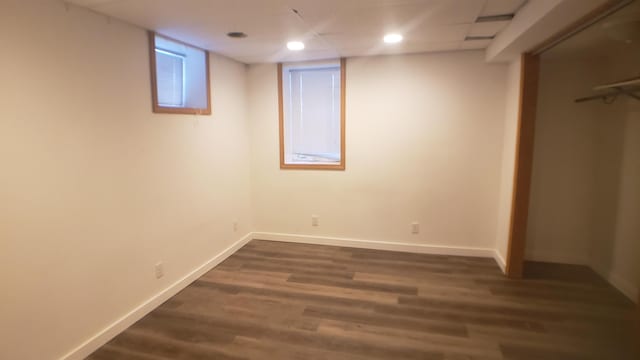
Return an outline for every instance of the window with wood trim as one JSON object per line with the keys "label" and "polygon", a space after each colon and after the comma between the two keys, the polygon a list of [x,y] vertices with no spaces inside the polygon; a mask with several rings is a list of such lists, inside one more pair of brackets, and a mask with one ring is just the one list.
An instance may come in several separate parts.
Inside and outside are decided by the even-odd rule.
{"label": "window with wood trim", "polygon": [[285,169],[312,169],[345,170],[345,68],[346,61],[342,59],[334,61],[310,62],[304,63],[278,64],[278,72],[280,143],[280,168]]}
{"label": "window with wood trim", "polygon": [[153,104],[153,112],[158,113],[187,114],[200,114],[207,115],[211,114],[211,108],[209,74],[209,55],[207,51],[196,47],[149,32],[152,98]]}

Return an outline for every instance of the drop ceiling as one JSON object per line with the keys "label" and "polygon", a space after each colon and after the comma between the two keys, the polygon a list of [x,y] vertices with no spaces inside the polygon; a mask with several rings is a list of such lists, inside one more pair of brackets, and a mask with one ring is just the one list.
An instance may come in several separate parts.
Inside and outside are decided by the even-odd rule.
{"label": "drop ceiling", "polygon": [[[272,62],[372,55],[395,53],[410,53],[475,49],[485,49],[492,39],[476,40],[465,40],[468,36],[491,38],[508,25],[509,20],[476,22],[477,17],[515,13],[527,0],[69,0],[69,2],[124,21],[192,44],[246,63]],[[401,44],[387,45],[382,43],[383,34],[395,31],[404,35],[404,40]],[[285,48],[288,40],[302,40],[306,45],[305,51],[294,53]],[[227,32],[241,31],[249,35],[246,39],[235,39],[227,37]]]}

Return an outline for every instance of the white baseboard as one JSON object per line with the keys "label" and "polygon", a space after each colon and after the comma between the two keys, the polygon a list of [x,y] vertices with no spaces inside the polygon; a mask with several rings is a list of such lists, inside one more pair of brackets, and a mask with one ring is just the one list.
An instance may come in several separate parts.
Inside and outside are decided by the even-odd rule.
{"label": "white baseboard", "polygon": [[248,234],[208,261],[155,295],[108,326],[62,357],[61,360],[70,360],[83,359],[150,312],[227,258],[251,240],[256,239],[310,244],[327,245],[418,253],[445,255],[493,258],[504,273],[505,264],[504,260],[496,250],[488,248],[463,247],[404,243],[343,238],[262,232],[253,232]]}
{"label": "white baseboard", "polygon": [[251,238],[256,239],[287,242],[338,246],[382,250],[398,251],[416,253],[446,255],[478,257],[495,258],[495,250],[487,248],[464,247],[433,245],[392,242],[343,238],[305,235],[262,232],[254,232]]}
{"label": "white baseboard", "polygon": [[535,251],[527,250],[525,255],[525,259],[529,261],[533,261],[546,262],[567,264],[580,265],[588,265],[589,263],[588,254],[580,254],[564,252],[553,252]]}
{"label": "white baseboard", "polygon": [[605,277],[612,286],[613,286],[635,303],[638,303],[638,297],[640,293],[638,287],[631,282],[621,276],[618,273],[612,272]]}
{"label": "white baseboard", "polygon": [[[187,286],[230,256],[252,239],[324,245],[328,245],[371,249],[410,252],[416,253],[493,258],[502,271],[505,272],[506,264],[504,259],[497,250],[488,248],[464,247],[404,243],[305,235],[262,232],[253,232],[248,234],[211,259],[149,299],[114,322],[65,355],[60,359],[67,360],[83,359]],[[593,268],[597,271],[615,287],[632,300],[637,303],[639,292],[639,288],[616,272]],[[584,264],[583,259],[579,258],[545,254],[529,254],[528,259],[543,261]]]}
{"label": "white baseboard", "polygon": [[252,232],[248,234],[191,272],[169,286],[114,322],[62,357],[61,360],[68,360],[83,359],[99,348],[120,333],[153,310],[207,272],[230,256],[252,239]]}
{"label": "white baseboard", "polygon": [[640,290],[637,285],[636,285],[618,272],[614,270],[606,270],[605,267],[594,264],[590,267],[606,280],[614,287],[636,304],[638,300],[640,294]]}
{"label": "white baseboard", "polygon": [[576,254],[558,253],[552,253],[528,251],[526,255],[526,260],[548,262],[565,264],[584,265],[589,267],[592,269],[632,301],[637,303],[640,290],[634,283],[614,270],[609,270],[600,265],[591,263],[587,257],[583,256],[576,256]]}
{"label": "white baseboard", "polygon": [[503,274],[506,274],[506,262],[505,260],[499,252],[498,250],[494,250],[494,252],[493,257],[496,262],[500,268]]}

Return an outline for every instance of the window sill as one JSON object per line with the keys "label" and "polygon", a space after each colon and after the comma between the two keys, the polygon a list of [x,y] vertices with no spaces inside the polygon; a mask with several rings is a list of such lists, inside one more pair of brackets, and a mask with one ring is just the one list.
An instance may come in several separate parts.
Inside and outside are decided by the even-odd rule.
{"label": "window sill", "polygon": [[179,114],[202,115],[211,115],[212,113],[211,109],[188,108],[178,107],[171,107],[153,106],[153,113],[168,114]]}
{"label": "window sill", "polygon": [[289,170],[335,170],[344,171],[345,167],[344,163],[340,164],[288,164],[280,163],[280,169]]}

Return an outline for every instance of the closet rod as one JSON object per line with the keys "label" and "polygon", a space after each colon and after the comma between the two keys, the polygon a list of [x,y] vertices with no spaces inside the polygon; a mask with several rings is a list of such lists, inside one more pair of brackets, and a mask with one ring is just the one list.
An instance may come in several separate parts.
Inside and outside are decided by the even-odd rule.
{"label": "closet rod", "polygon": [[573,101],[577,103],[600,99],[601,99],[606,103],[611,103],[615,101],[619,95],[625,95],[640,101],[640,95],[636,94],[640,91],[640,78],[633,79],[627,80],[620,82],[598,86],[594,88],[595,91],[610,90],[608,92],[590,96],[579,98]]}

